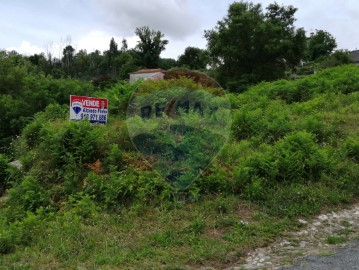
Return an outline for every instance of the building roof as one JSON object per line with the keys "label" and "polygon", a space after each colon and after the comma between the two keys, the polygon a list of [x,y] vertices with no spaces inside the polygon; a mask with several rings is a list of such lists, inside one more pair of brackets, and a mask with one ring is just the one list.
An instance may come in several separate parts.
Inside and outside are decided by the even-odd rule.
{"label": "building roof", "polygon": [[141,69],[137,71],[129,73],[130,74],[138,74],[149,73],[153,73],[160,72],[164,73],[165,71],[159,68],[155,69]]}
{"label": "building roof", "polygon": [[349,55],[352,59],[354,62],[359,62],[359,50],[353,50],[355,51],[351,51],[350,50]]}

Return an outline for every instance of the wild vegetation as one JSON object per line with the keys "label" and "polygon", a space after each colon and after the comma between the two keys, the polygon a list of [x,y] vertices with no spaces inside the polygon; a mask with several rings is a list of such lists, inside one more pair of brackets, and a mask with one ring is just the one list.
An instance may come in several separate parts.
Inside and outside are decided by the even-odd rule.
{"label": "wild vegetation", "polygon": [[[358,114],[359,90],[359,68],[349,65],[325,70],[316,74],[293,81],[284,80],[260,84],[239,95],[229,94],[232,105],[233,119],[231,139],[207,170],[185,191],[177,192],[154,172],[133,147],[128,136],[124,117],[127,99],[137,85],[117,84],[99,94],[110,99],[112,117],[107,126],[94,126],[84,122],[71,122],[67,120],[68,105],[50,105],[42,112],[38,113],[24,129],[15,144],[15,154],[23,164],[22,171],[8,166],[2,156],[2,174],[7,174],[8,198],[2,202],[1,216],[0,251],[5,255],[1,257],[2,265],[23,265],[29,268],[51,267],[56,268],[70,268],[74,265],[93,268],[104,267],[171,269],[185,265],[197,266],[202,264],[223,266],[239,260],[244,251],[252,247],[265,244],[277,237],[286,229],[298,226],[294,218],[314,214],[323,207],[351,203],[359,194],[359,144]],[[162,82],[151,82],[153,89]]]}
{"label": "wild vegetation", "polygon": [[[333,36],[320,29],[307,38],[302,29],[293,29],[295,8],[270,5],[264,13],[260,6],[242,2],[231,4],[228,16],[213,30],[207,32],[208,50],[202,50],[191,47],[176,61],[160,59],[159,55],[167,43],[162,33],[145,27],[135,30],[143,38],[141,46],[129,51],[125,39],[119,51],[115,40],[110,41],[110,50],[101,55],[98,51],[90,54],[66,47],[62,59],[55,60],[45,55],[24,57],[14,52],[0,52],[0,100],[3,110],[0,116],[0,195],[0,232],[0,269],[185,269],[206,266],[224,268],[240,261],[249,249],[269,244],[288,230],[300,227],[298,217],[308,217],[327,207],[339,207],[357,200],[359,193],[359,68],[353,65],[345,52],[332,52],[336,45]],[[126,116],[129,101],[135,89],[147,93],[174,87],[199,88],[215,94],[217,85],[206,81],[206,76],[183,70],[167,72],[166,80],[129,83],[121,80],[132,68],[160,66],[165,62],[171,67],[176,65],[196,69],[210,68],[204,72],[216,77],[225,85],[231,105],[232,122],[229,139],[213,161],[186,189],[177,190],[156,173],[149,162],[136,150],[130,138]],[[109,118],[106,126],[92,125],[86,122],[68,120],[70,94],[109,98]],[[263,51],[266,45],[243,55],[243,50],[237,51],[235,47],[248,39],[240,36],[232,45],[226,34],[240,32],[239,22],[250,25],[248,35],[255,33],[257,28],[266,29],[275,50],[268,54]],[[284,51],[283,47],[275,47],[277,38],[288,39],[293,54],[280,56],[280,60],[287,57],[294,61],[276,62],[275,52]],[[203,147],[192,147],[190,152],[198,162],[203,154]],[[8,164],[15,159],[21,160],[22,168]],[[223,73],[229,66],[238,67],[239,74],[233,70]],[[301,59],[307,60],[303,68],[295,64]],[[163,142],[153,141],[153,147],[162,148]],[[239,66],[252,60],[253,68]],[[152,42],[156,43],[156,52],[149,52]],[[192,138],[198,139],[202,136],[190,130]],[[266,62],[262,61],[263,55],[274,56]],[[226,60],[229,52],[236,64]],[[186,159],[183,164],[195,163]],[[250,43],[243,47],[254,48]],[[78,66],[83,59],[83,69]]]}

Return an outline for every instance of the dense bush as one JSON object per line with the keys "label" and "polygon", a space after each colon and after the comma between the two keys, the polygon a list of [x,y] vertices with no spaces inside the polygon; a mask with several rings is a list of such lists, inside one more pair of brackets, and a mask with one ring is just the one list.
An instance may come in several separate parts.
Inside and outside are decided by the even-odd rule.
{"label": "dense bush", "polygon": [[8,164],[9,160],[5,155],[1,154],[0,155],[0,196],[2,195],[5,189],[6,181],[6,179],[8,175]]}
{"label": "dense bush", "polygon": [[351,159],[357,162],[359,162],[359,137],[357,136],[353,136],[347,138],[344,145],[344,149],[347,156]]}
{"label": "dense bush", "polygon": [[33,115],[38,112],[44,110],[46,106],[52,103],[65,104],[69,104],[69,95],[90,95],[94,92],[94,88],[90,83],[72,79],[55,79],[49,75],[47,77],[42,73],[37,71],[36,67],[20,55],[16,54],[0,54],[0,101],[2,105],[2,113],[0,116],[0,150],[9,152],[9,145],[16,135],[19,135],[21,131],[31,120]]}
{"label": "dense bush", "polygon": [[[14,145],[14,156],[22,161],[22,171],[10,172],[7,168],[8,159],[0,155],[0,176],[12,179],[9,183],[8,198],[0,211],[0,253],[12,252],[18,245],[29,245],[35,238],[27,233],[27,228],[36,231],[41,229],[40,220],[63,214],[60,219],[63,223],[72,218],[74,222],[65,228],[79,230],[83,221],[87,222],[101,208],[121,213],[121,209],[132,207],[137,209],[144,205],[153,205],[164,207],[169,202],[175,205],[180,201],[199,200],[202,196],[224,194],[240,198],[254,204],[270,215],[285,217],[293,217],[312,214],[325,205],[345,203],[359,195],[359,130],[357,126],[359,119],[359,93],[357,87],[359,69],[354,66],[344,66],[326,70],[296,81],[280,81],[260,84],[239,95],[229,94],[232,105],[233,119],[232,132],[227,144],[219,151],[214,160],[197,175],[188,174],[193,182],[188,189],[177,192],[154,170],[149,161],[157,155],[148,156],[147,160],[137,152],[131,141],[125,118],[128,102],[135,88],[146,93],[160,89],[169,85],[170,81],[147,82],[141,85],[117,84],[97,94],[110,99],[110,117],[107,126],[90,125],[86,122],[68,122],[68,106],[53,104],[31,118]],[[183,170],[187,165],[210,161],[212,156],[205,154],[201,147],[206,146],[206,138],[215,143],[219,141],[218,136],[208,133],[204,135],[194,128],[185,128],[176,125],[178,136],[190,133],[180,144],[181,148],[171,146],[165,133],[151,148],[171,158],[175,156],[182,162],[179,167]],[[187,229],[197,235],[203,231],[203,225],[199,219],[192,222]],[[202,87],[183,77],[180,81],[190,87]],[[220,214],[226,211],[223,203],[217,203]],[[192,155],[185,160],[184,150]],[[210,87],[209,92],[216,93],[216,89]],[[154,127],[144,125],[146,130]],[[188,121],[194,116],[189,114]]]}

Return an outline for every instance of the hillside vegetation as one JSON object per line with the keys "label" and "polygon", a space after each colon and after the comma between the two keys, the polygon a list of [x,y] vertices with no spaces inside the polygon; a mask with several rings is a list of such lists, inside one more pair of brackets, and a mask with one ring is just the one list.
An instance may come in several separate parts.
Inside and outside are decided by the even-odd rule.
{"label": "hillside vegetation", "polygon": [[[14,156],[22,161],[22,170],[7,166],[8,158],[0,155],[0,177],[6,179],[7,197],[0,204],[0,269],[80,269],[184,269],[185,265],[195,268],[201,266],[225,267],[238,262],[249,249],[267,244],[287,230],[301,226],[296,220],[300,216],[310,216],[324,207],[331,207],[353,202],[359,194],[359,68],[353,64],[324,70],[316,74],[292,81],[284,80],[258,84],[242,94],[230,94],[233,121],[230,139],[210,166],[184,191],[176,191],[157,175],[131,144],[125,122],[127,103],[137,84],[119,83],[93,95],[109,98],[110,116],[107,126],[98,126],[83,122],[69,122],[68,117],[69,106],[56,103],[48,105],[44,111],[36,114],[14,143]],[[151,89],[156,89],[164,82],[150,82]],[[196,84],[182,77],[181,82],[191,86]]]}

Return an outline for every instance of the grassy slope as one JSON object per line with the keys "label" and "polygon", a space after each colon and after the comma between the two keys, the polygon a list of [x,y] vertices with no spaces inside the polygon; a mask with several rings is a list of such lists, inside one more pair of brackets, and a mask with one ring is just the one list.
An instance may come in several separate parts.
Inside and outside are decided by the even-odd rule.
{"label": "grassy slope", "polygon": [[[123,121],[118,118],[111,119],[107,129],[94,128],[85,124],[69,123],[65,120],[53,120],[63,108],[51,107],[26,128],[18,145],[18,152],[25,166],[27,176],[12,172],[12,188],[9,192],[9,200],[1,202],[0,219],[0,251],[4,254],[0,258],[0,269],[145,269],[184,269],[185,265],[195,268],[203,265],[223,268],[238,262],[249,249],[267,244],[289,230],[299,227],[297,216],[310,216],[323,208],[351,202],[357,197],[359,190],[359,69],[355,65],[327,70],[296,81],[281,81],[261,84],[238,96],[230,95],[233,106],[233,135],[231,140],[201,178],[185,194],[172,194],[164,182],[151,172],[146,164],[132,149],[127,139]],[[116,88],[107,93],[117,103]]]}

